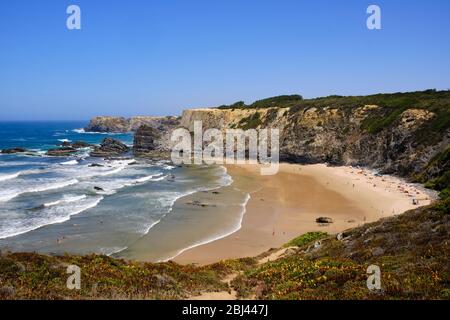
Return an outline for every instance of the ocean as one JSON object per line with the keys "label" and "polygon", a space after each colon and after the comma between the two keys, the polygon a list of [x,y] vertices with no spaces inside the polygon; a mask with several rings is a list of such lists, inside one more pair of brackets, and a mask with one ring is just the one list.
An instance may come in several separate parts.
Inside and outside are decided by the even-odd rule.
{"label": "ocean", "polygon": [[[248,195],[232,187],[232,179],[221,166],[174,166],[168,161],[156,161],[133,158],[131,153],[121,160],[110,160],[89,157],[89,148],[80,150],[77,154],[67,157],[52,157],[44,155],[47,149],[54,148],[62,142],[84,141],[93,144],[98,144],[106,137],[110,136],[132,146],[133,134],[111,134],[84,132],[85,122],[55,122],[0,122],[0,149],[22,147],[32,151],[25,154],[0,154],[0,249],[15,251],[33,251],[51,254],[73,253],[78,254],[96,253],[136,259],[143,257],[150,261],[168,260],[187,249],[227,235],[239,229]],[[208,204],[182,202],[186,195],[197,195],[203,199],[209,195]],[[143,253],[142,242],[146,247]]]}

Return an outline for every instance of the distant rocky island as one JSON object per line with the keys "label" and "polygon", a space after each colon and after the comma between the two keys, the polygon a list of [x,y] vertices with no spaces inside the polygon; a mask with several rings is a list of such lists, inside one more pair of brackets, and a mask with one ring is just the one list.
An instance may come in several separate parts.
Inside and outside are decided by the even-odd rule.
{"label": "distant rocky island", "polygon": [[128,119],[124,117],[99,116],[92,119],[84,130],[88,132],[97,132],[120,133],[135,132],[139,127],[143,125],[147,125],[159,130],[164,130],[169,127],[177,126],[179,122],[179,117],[169,116],[162,117],[146,116],[139,116],[133,117]]}

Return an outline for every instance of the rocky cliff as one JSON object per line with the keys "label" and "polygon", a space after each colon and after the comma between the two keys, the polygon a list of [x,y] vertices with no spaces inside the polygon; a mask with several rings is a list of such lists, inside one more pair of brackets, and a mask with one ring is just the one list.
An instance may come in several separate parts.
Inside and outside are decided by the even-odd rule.
{"label": "rocky cliff", "polygon": [[[375,168],[387,173],[392,173],[413,178],[420,176],[434,158],[441,157],[449,147],[450,135],[450,91],[438,92],[431,90],[426,92],[358,97],[332,97],[300,101],[287,107],[283,104],[272,106],[275,99],[271,97],[271,105],[267,107],[252,107],[252,105],[235,108],[230,106],[213,109],[199,109],[185,110],[182,115],[181,126],[192,130],[194,121],[201,120],[204,129],[211,128],[225,129],[229,128],[256,129],[272,127],[280,129],[280,158],[287,161],[307,163],[326,162],[338,165],[359,165]],[[427,181],[436,177],[432,169],[422,181]],[[448,158],[443,165],[447,167],[448,171]]]}
{"label": "rocky cliff", "polygon": [[133,117],[129,119],[122,117],[99,116],[92,119],[88,125],[85,129],[85,131],[96,132],[103,132],[122,133],[136,131],[139,127],[143,125],[147,125],[159,130],[164,130],[170,127],[177,126],[179,122],[179,118],[171,116],[162,117],[140,116]]}
{"label": "rocky cliff", "polygon": [[161,137],[161,133],[154,128],[147,125],[143,125],[139,127],[134,136],[133,149],[133,153],[138,156],[144,155],[148,153],[157,149],[158,147],[158,142]]}

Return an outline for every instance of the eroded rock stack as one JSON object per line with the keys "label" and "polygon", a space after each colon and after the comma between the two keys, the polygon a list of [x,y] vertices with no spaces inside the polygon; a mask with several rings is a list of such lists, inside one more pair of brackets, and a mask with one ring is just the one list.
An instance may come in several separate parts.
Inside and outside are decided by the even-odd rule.
{"label": "eroded rock stack", "polygon": [[161,137],[161,133],[154,128],[148,125],[141,125],[134,135],[133,153],[138,156],[146,154],[155,150],[158,148],[158,141]]}

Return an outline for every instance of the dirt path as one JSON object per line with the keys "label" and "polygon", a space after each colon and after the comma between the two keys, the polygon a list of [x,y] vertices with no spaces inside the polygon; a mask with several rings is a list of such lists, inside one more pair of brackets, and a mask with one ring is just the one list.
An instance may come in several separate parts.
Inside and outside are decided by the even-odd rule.
{"label": "dirt path", "polygon": [[[230,284],[239,274],[241,273],[237,272],[227,275],[224,279],[220,280],[228,285],[229,291],[211,292],[205,292],[197,296],[193,296],[188,298],[187,300],[237,300],[237,293]],[[263,264],[267,262],[276,260],[285,254],[288,250],[293,247],[288,247],[286,248],[282,248],[259,260],[258,259],[257,265]]]}
{"label": "dirt path", "polygon": [[230,284],[232,280],[233,280],[240,274],[238,273],[234,273],[227,275],[223,280],[222,278],[222,282],[227,284],[229,288],[229,293],[228,291],[212,292],[206,292],[198,296],[196,296],[188,298],[188,300],[237,300],[237,294]]}
{"label": "dirt path", "polygon": [[277,250],[269,255],[259,260],[258,261],[258,265],[264,264],[264,263],[276,260],[282,256],[290,249],[296,247],[284,247],[286,248],[281,248]]}

